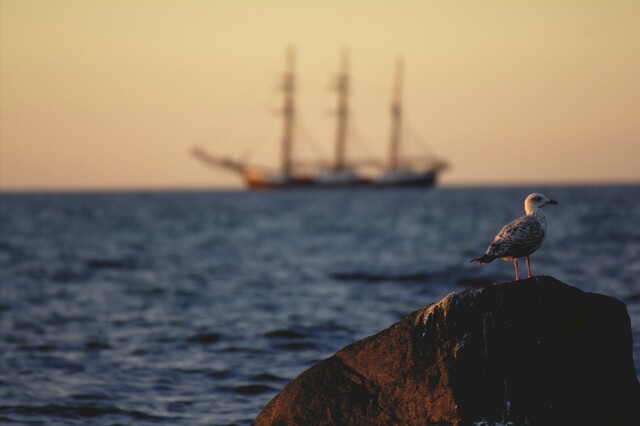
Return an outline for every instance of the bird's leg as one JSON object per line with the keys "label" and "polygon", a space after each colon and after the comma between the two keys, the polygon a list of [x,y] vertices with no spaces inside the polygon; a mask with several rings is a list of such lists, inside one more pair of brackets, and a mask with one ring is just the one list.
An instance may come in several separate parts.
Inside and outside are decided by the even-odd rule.
{"label": "bird's leg", "polygon": [[516,275],[516,281],[519,280],[518,266],[517,259],[518,258],[514,258],[514,264]]}
{"label": "bird's leg", "polygon": [[528,271],[528,278],[531,278],[532,276],[530,266],[529,256],[526,256],[526,263]]}

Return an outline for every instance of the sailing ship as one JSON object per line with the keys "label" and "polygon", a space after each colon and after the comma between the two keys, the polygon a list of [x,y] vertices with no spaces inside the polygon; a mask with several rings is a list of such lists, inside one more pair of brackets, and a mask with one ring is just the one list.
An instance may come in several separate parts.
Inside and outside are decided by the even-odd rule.
{"label": "sailing ship", "polygon": [[[346,157],[347,135],[349,116],[349,94],[350,90],[349,59],[347,51],[343,52],[341,68],[337,76],[335,87],[338,95],[336,114],[337,120],[334,161],[330,163],[318,161],[314,164],[303,164],[296,162],[292,156],[296,115],[295,100],[295,52],[290,48],[287,55],[287,65],[282,85],[283,95],[283,105],[282,109],[283,125],[281,145],[281,165],[279,170],[272,170],[247,164],[243,161],[231,158],[212,155],[200,148],[194,148],[191,153],[206,164],[231,171],[241,176],[248,188],[256,189],[311,188],[378,187],[429,187],[435,185],[439,173],[447,168],[447,163],[432,154],[420,157],[406,157],[401,155],[403,114],[402,105],[403,62],[399,60],[397,64],[395,81],[391,106],[391,126],[388,161],[371,160],[347,161]],[[378,169],[374,175],[363,174],[360,170],[367,167]]]}

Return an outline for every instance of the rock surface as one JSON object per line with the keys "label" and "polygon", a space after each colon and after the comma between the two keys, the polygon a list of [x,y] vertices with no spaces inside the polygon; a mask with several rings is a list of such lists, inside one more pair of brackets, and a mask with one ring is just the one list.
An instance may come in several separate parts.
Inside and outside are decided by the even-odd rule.
{"label": "rock surface", "polygon": [[304,372],[272,399],[255,420],[255,425],[464,425],[498,423],[520,425],[640,425],[640,388],[633,363],[630,321],[624,304],[610,297],[581,291],[549,277],[536,278],[456,292],[409,315],[386,330],[352,344]]}

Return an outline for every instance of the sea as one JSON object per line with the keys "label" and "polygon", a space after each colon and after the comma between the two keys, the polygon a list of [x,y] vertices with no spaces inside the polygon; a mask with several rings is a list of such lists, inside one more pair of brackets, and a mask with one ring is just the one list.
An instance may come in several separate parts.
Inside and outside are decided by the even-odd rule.
{"label": "sea", "polygon": [[502,225],[522,215],[524,198],[531,192],[541,192],[560,203],[547,208],[548,238],[531,260],[533,275],[549,275],[585,291],[603,293],[624,301],[631,317],[636,371],[640,371],[640,185],[616,186],[569,186],[472,188],[301,190],[262,192],[227,191],[52,193],[0,194],[0,424],[57,425],[249,425],[271,398],[300,373],[352,342],[382,330],[417,309],[455,291],[514,279],[513,263],[499,261],[483,266],[469,264],[469,259],[481,255]]}

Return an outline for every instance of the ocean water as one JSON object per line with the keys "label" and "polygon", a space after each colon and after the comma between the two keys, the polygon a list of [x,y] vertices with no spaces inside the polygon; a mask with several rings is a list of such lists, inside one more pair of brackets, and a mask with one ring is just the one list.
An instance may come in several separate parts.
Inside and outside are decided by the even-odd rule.
{"label": "ocean water", "polygon": [[532,258],[533,273],[549,275],[581,289],[610,295],[626,302],[632,321],[636,369],[640,372],[640,186],[604,187],[576,187],[323,191],[52,194],[0,195],[0,423],[39,425],[228,425],[247,425],[288,381],[349,343],[386,328],[410,312],[455,290],[513,279],[512,263],[498,261],[486,266],[470,265],[467,260],[482,253],[502,224],[521,215],[523,198],[536,190],[560,202],[547,208],[548,234],[545,244]]}

